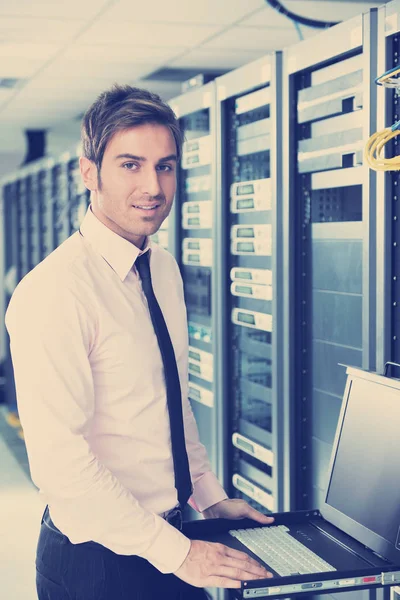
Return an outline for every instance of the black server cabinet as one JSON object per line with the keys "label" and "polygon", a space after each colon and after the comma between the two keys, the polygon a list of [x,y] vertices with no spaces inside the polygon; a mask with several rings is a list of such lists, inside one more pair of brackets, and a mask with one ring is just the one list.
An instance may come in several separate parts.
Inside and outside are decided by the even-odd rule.
{"label": "black server cabinet", "polygon": [[[386,361],[400,362],[400,269],[399,265],[400,233],[400,211],[399,207],[400,197],[400,182],[399,171],[378,172],[377,216],[377,368],[382,373]],[[396,0],[379,9],[378,14],[378,75],[383,74],[386,70],[399,66],[400,56],[400,1]],[[378,121],[376,130],[382,130],[400,119],[400,98],[395,89],[388,89],[378,86]],[[400,155],[400,139],[396,137],[385,148],[386,158]],[[397,370],[392,373],[397,377]]]}
{"label": "black server cabinet", "polygon": [[48,159],[40,164],[38,176],[39,211],[39,221],[40,235],[39,239],[40,247],[40,255],[39,262],[42,260],[55,249],[55,240],[53,223],[54,221],[54,203],[52,178],[54,163],[53,159]]}
{"label": "black server cabinet", "polygon": [[363,146],[376,125],[376,87],[372,83],[376,68],[376,52],[377,12],[373,10],[288,49],[285,55],[285,87],[284,102],[285,260],[290,266],[289,286],[285,294],[285,311],[287,327],[285,335],[285,364],[289,365],[289,377],[285,379],[295,406],[296,442],[296,509],[319,507],[326,487],[326,476],[345,383],[345,370],[339,363],[373,369],[375,365],[376,277],[376,177],[363,162]]}
{"label": "black server cabinet", "polygon": [[55,247],[57,247],[68,238],[70,234],[69,211],[69,180],[68,163],[70,159],[69,153],[61,157],[61,161],[56,163],[52,170],[52,195],[54,204],[53,221]]}
{"label": "black server cabinet", "polygon": [[188,319],[189,347],[189,397],[199,431],[200,440],[206,448],[214,472],[221,477],[218,470],[217,407],[219,400],[216,396],[217,367],[215,360],[217,340],[215,336],[217,291],[219,286],[214,267],[215,238],[217,229],[215,202],[215,83],[211,83],[169,101],[171,106],[178,118],[185,137],[181,161],[178,171],[178,181],[174,212],[170,214],[169,246],[179,263],[183,279]]}
{"label": "black server cabinet", "polygon": [[[11,177],[7,180],[4,180],[2,190],[2,240],[3,268],[1,294],[2,315],[4,315],[10,299],[18,281],[19,262],[19,253],[20,249],[19,238],[18,203],[18,195],[19,185],[17,177]],[[0,373],[4,380],[4,390],[5,400],[11,409],[16,406],[16,397],[11,357],[9,345],[9,338],[3,323],[0,350]]]}
{"label": "black server cabinet", "polygon": [[40,225],[40,204],[38,171],[36,165],[32,168],[31,168],[26,180],[27,182],[27,227],[28,235],[29,257],[29,271],[33,269],[41,260]]}
{"label": "black server cabinet", "polygon": [[79,165],[79,156],[72,156],[68,163],[68,204],[69,204],[66,217],[68,224],[69,235],[77,231],[86,213],[90,200],[90,193],[85,186],[81,177]]}
{"label": "black server cabinet", "polygon": [[28,229],[28,181],[25,172],[22,172],[17,184],[17,194],[16,198],[17,212],[17,227],[18,251],[17,255],[18,259],[17,270],[17,280],[19,281],[30,271],[30,237]]}
{"label": "black server cabinet", "polygon": [[220,362],[223,366],[224,404],[223,420],[226,449],[226,488],[230,496],[242,498],[262,512],[283,510],[285,503],[284,480],[289,487],[289,479],[284,463],[284,420],[290,416],[282,394],[282,315],[279,304],[282,283],[281,220],[281,166],[279,157],[281,138],[281,54],[276,52],[217,79],[218,121],[221,138],[218,145],[220,173],[218,189],[221,223],[220,237],[223,241],[220,286]]}

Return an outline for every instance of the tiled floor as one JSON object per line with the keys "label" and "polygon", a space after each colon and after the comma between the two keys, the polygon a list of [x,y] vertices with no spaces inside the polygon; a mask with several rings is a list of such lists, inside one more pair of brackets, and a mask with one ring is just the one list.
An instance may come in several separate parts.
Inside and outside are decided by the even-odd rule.
{"label": "tiled floor", "polygon": [[36,489],[30,481],[28,474],[26,454],[24,444],[18,437],[15,430],[11,429],[5,422],[5,408],[0,405],[0,578],[1,586],[0,597],[5,600],[37,600],[35,585],[35,568],[34,564],[37,539],[43,507]]}

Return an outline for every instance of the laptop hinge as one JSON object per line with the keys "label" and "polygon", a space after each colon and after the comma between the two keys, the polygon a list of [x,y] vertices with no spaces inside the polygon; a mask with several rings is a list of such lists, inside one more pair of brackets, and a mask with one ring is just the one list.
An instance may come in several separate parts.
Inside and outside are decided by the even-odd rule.
{"label": "laptop hinge", "polygon": [[400,571],[396,571],[392,572],[386,572],[381,574],[382,578],[382,585],[392,585],[400,582]]}

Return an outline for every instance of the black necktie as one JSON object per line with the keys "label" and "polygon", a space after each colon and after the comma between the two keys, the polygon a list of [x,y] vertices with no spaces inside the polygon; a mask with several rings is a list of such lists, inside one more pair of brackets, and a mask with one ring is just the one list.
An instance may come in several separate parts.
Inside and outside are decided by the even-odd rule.
{"label": "black necktie", "polygon": [[147,300],[151,318],[158,342],[163,362],[167,396],[167,403],[170,421],[171,439],[175,479],[175,486],[177,490],[179,504],[183,509],[192,493],[192,487],[184,434],[181,390],[175,354],[165,320],[153,290],[150,271],[149,258],[149,252],[146,252],[136,259],[135,265],[141,278],[143,290]]}

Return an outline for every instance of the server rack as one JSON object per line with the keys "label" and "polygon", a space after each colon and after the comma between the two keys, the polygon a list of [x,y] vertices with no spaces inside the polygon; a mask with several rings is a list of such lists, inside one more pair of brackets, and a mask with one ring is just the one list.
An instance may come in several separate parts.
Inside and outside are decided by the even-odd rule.
{"label": "server rack", "polygon": [[373,9],[370,13],[350,20],[288,49],[284,61],[284,178],[285,264],[289,265],[289,284],[284,293],[285,317],[285,391],[294,401],[296,430],[295,505],[297,509],[319,507],[326,484],[325,480],[345,382],[345,370],[339,363],[375,369],[376,279],[376,176],[363,163],[363,147],[370,134],[376,130],[376,86],[371,83],[376,75],[377,11]]}
{"label": "server rack", "polygon": [[69,151],[61,156],[61,160],[55,165],[52,171],[52,193],[54,204],[54,221],[55,243],[56,248],[70,236],[69,210],[70,209],[69,202],[70,198],[69,187],[70,182],[68,164],[71,157]]}
{"label": "server rack", "polygon": [[219,365],[217,361],[218,341],[215,334],[217,329],[219,274],[218,268],[219,262],[216,252],[216,241],[219,230],[219,216],[216,204],[215,186],[216,181],[215,146],[216,134],[215,83],[211,82],[199,89],[187,93],[170,101],[171,106],[178,118],[185,137],[180,167],[178,171],[178,182],[174,213],[170,214],[169,246],[178,261],[182,273],[188,317],[189,343],[189,396],[198,427],[200,439],[206,448],[214,472],[222,482],[221,464],[218,460],[221,449],[217,433],[217,422],[218,406],[222,399],[216,393],[216,384],[219,379]]}
{"label": "server rack", "polygon": [[54,159],[46,159],[39,164],[38,182],[39,192],[39,217],[40,239],[40,255],[39,262],[54,250],[55,246],[55,239],[53,223],[54,221],[54,201],[52,193],[52,174],[54,166]]}
{"label": "server rack", "polygon": [[219,290],[219,324],[216,333],[220,339],[218,360],[223,367],[219,393],[225,399],[218,416],[219,434],[225,444],[225,484],[230,496],[242,498],[262,512],[289,509],[290,481],[284,458],[284,430],[290,411],[282,394],[282,314],[279,303],[282,288],[281,213],[281,129],[282,53],[273,53],[217,79],[218,165],[218,200],[221,224],[219,253],[222,267]]}
{"label": "server rack", "polygon": [[[75,154],[66,153],[58,160],[45,158],[25,166],[15,173],[2,180],[1,185],[3,240],[2,249],[4,261],[1,307],[1,314],[5,314],[11,296],[19,281],[72,233],[77,229],[85,214],[89,201],[89,192],[80,181],[78,158]],[[3,325],[0,349],[0,370],[5,376],[5,392],[7,403],[15,407],[16,401],[15,389],[8,337]]]}
{"label": "server rack", "polygon": [[[385,361],[400,362],[400,304],[399,300],[400,284],[399,258],[400,236],[399,188],[400,182],[398,170],[384,173],[378,171],[377,178],[377,338],[377,370],[383,373]],[[378,75],[399,64],[400,40],[400,0],[395,0],[378,9]],[[400,98],[394,89],[387,89],[377,86],[378,101],[377,130],[382,130],[400,119]],[[386,156],[400,155],[400,141],[395,137],[386,151]]]}
{"label": "server rack", "polygon": [[86,213],[90,200],[90,193],[83,183],[80,172],[79,163],[79,157],[73,155],[69,158],[68,165],[68,208],[66,212],[66,217],[69,232],[68,237],[73,233],[78,230],[81,223]]}
{"label": "server rack", "polygon": [[[3,179],[2,184],[3,192],[1,196],[2,236],[1,252],[2,256],[2,277],[1,296],[0,300],[1,304],[1,314],[4,315],[10,299],[18,280],[18,268],[19,262],[18,258],[19,248],[18,237],[17,204],[18,180],[14,175]],[[0,360],[1,373],[3,380],[5,400],[10,407],[15,406],[16,402],[15,388],[13,378],[13,371],[9,346],[9,339],[4,325],[3,324],[1,335]]]}

